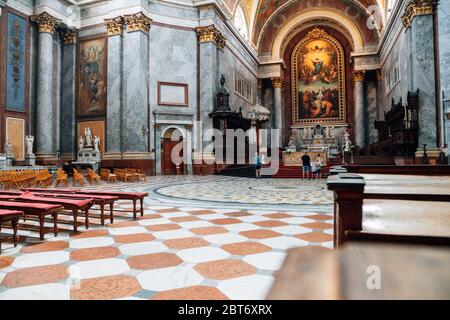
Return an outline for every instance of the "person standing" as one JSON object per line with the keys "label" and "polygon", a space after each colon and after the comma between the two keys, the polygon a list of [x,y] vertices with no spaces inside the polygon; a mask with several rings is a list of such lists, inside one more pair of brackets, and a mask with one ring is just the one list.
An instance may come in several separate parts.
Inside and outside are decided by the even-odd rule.
{"label": "person standing", "polygon": [[321,175],[323,164],[323,160],[322,162],[321,156],[322,155],[318,154],[315,162],[316,168],[316,178],[317,180],[322,179],[322,173]]}
{"label": "person standing", "polygon": [[301,158],[303,166],[303,180],[305,180],[305,174],[307,178],[309,180],[310,180],[311,168],[311,159],[307,152]]}
{"label": "person standing", "polygon": [[261,179],[261,178],[262,160],[260,155],[257,153],[255,153],[255,160],[254,158],[256,174],[256,179]]}

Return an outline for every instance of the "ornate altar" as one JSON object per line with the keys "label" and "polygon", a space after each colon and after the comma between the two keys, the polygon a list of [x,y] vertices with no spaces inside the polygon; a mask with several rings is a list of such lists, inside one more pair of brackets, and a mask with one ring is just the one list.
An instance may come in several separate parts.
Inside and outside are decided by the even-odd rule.
{"label": "ornate altar", "polygon": [[[284,166],[291,167],[297,167],[302,166],[302,159],[301,161],[302,156],[306,154],[306,152],[283,152],[282,160],[284,165]],[[328,161],[328,153],[324,151],[321,151],[317,152],[308,152],[309,157],[310,155],[311,161],[315,161],[317,157],[317,155],[320,155],[322,160],[323,165],[326,166]]]}
{"label": "ornate altar", "polygon": [[77,161],[72,164],[76,165],[83,166],[83,165],[92,166],[94,170],[98,172],[102,160],[100,148],[100,144],[101,142],[99,137],[97,136],[94,137],[90,128],[86,128],[84,134],[84,138],[82,135],[79,140],[79,146],[78,157]]}

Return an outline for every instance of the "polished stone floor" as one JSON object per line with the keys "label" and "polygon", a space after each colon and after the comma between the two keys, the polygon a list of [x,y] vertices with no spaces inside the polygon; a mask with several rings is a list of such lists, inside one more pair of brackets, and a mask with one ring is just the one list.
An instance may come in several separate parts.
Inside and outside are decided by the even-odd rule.
{"label": "polished stone floor", "polygon": [[[118,216],[114,224],[103,227],[94,219],[92,229],[75,234],[69,232],[70,226],[63,227],[59,237],[48,235],[45,242],[40,242],[35,232],[21,231],[21,238],[24,242],[15,249],[9,244],[3,244],[4,251],[0,257],[0,299],[264,299],[273,281],[273,275],[280,267],[289,248],[312,245],[332,248],[332,194],[327,191],[324,182],[289,180],[261,180],[221,177],[151,177],[147,183],[99,185],[97,189],[147,191],[151,194],[145,202],[145,216],[135,221],[129,216],[123,214]],[[121,202],[120,207],[129,208],[131,203]]]}

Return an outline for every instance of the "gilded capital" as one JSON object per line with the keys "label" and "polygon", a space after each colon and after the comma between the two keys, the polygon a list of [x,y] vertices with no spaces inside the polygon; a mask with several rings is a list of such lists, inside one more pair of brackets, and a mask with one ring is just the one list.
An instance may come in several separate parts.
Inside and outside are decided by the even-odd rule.
{"label": "gilded capital", "polygon": [[365,79],[365,71],[354,71],[353,76],[353,81],[356,82],[363,82]]}
{"label": "gilded capital", "polygon": [[76,30],[67,29],[62,32],[62,38],[65,45],[77,44],[77,34]]}
{"label": "gilded capital", "polygon": [[54,33],[60,22],[60,20],[50,15],[46,12],[43,12],[43,13],[31,16],[31,20],[37,24],[39,28],[39,32],[42,33],[47,33],[54,34]]}
{"label": "gilded capital", "polygon": [[283,88],[284,84],[284,82],[283,78],[279,77],[281,78],[272,78],[272,83],[274,88]]}
{"label": "gilded capital", "polygon": [[210,26],[203,27],[199,27],[197,28],[197,32],[198,38],[200,43],[211,42],[215,43],[218,48],[222,50],[223,50],[226,44],[226,39],[223,35],[214,25],[210,25]]}
{"label": "gilded capital", "polygon": [[124,18],[125,22],[128,27],[127,31],[130,32],[141,31],[145,33],[149,33],[151,25],[152,20],[145,15],[144,13],[140,12],[135,14],[129,15],[125,15]]}
{"label": "gilded capital", "polygon": [[408,4],[402,17],[401,17],[403,24],[405,28],[409,28],[411,26],[413,19],[417,16],[426,15],[430,15],[434,13],[434,7],[437,1],[438,0],[411,0]]}
{"label": "gilded capital", "polygon": [[121,35],[123,31],[124,19],[120,16],[115,18],[109,19],[105,19],[105,23],[107,28],[107,32],[108,36],[110,36]]}

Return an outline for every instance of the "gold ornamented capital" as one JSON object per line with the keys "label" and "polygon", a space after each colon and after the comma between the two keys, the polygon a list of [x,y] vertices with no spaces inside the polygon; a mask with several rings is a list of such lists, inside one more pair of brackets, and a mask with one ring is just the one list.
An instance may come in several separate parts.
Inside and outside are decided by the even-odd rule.
{"label": "gold ornamented capital", "polygon": [[407,6],[403,15],[401,18],[405,28],[409,28],[411,26],[413,19],[417,16],[426,15],[430,15],[434,13],[434,8],[437,0],[411,0]]}
{"label": "gold ornamented capital", "polygon": [[107,28],[107,32],[108,36],[110,36],[121,35],[123,31],[124,19],[120,16],[115,18],[109,19],[105,19],[105,23]]}
{"label": "gold ornamented capital", "polygon": [[365,79],[365,71],[354,71],[353,76],[353,81],[356,82],[363,82]]}
{"label": "gold ornamented capital", "polygon": [[60,22],[60,20],[50,15],[46,12],[43,12],[43,13],[36,15],[31,16],[31,20],[37,24],[39,28],[39,32],[42,33],[47,33],[54,34],[54,33]]}
{"label": "gold ornamented capital", "polygon": [[64,45],[68,45],[77,44],[77,34],[76,30],[67,29],[62,32],[62,37],[64,44]]}
{"label": "gold ornamented capital", "polygon": [[215,43],[218,48],[222,50],[225,48],[226,43],[226,39],[223,35],[214,25],[210,25],[210,26],[203,27],[199,27],[197,28],[197,32],[198,38],[200,43],[211,42]]}
{"label": "gold ornamented capital", "polygon": [[283,78],[279,77],[280,78],[272,78],[272,83],[274,88],[283,88],[284,86],[284,82]]}
{"label": "gold ornamented capital", "polygon": [[149,33],[151,26],[151,22],[153,21],[144,14],[144,13],[140,12],[138,13],[124,16],[125,22],[126,23],[128,27],[127,31],[130,32],[141,31],[145,33]]}

